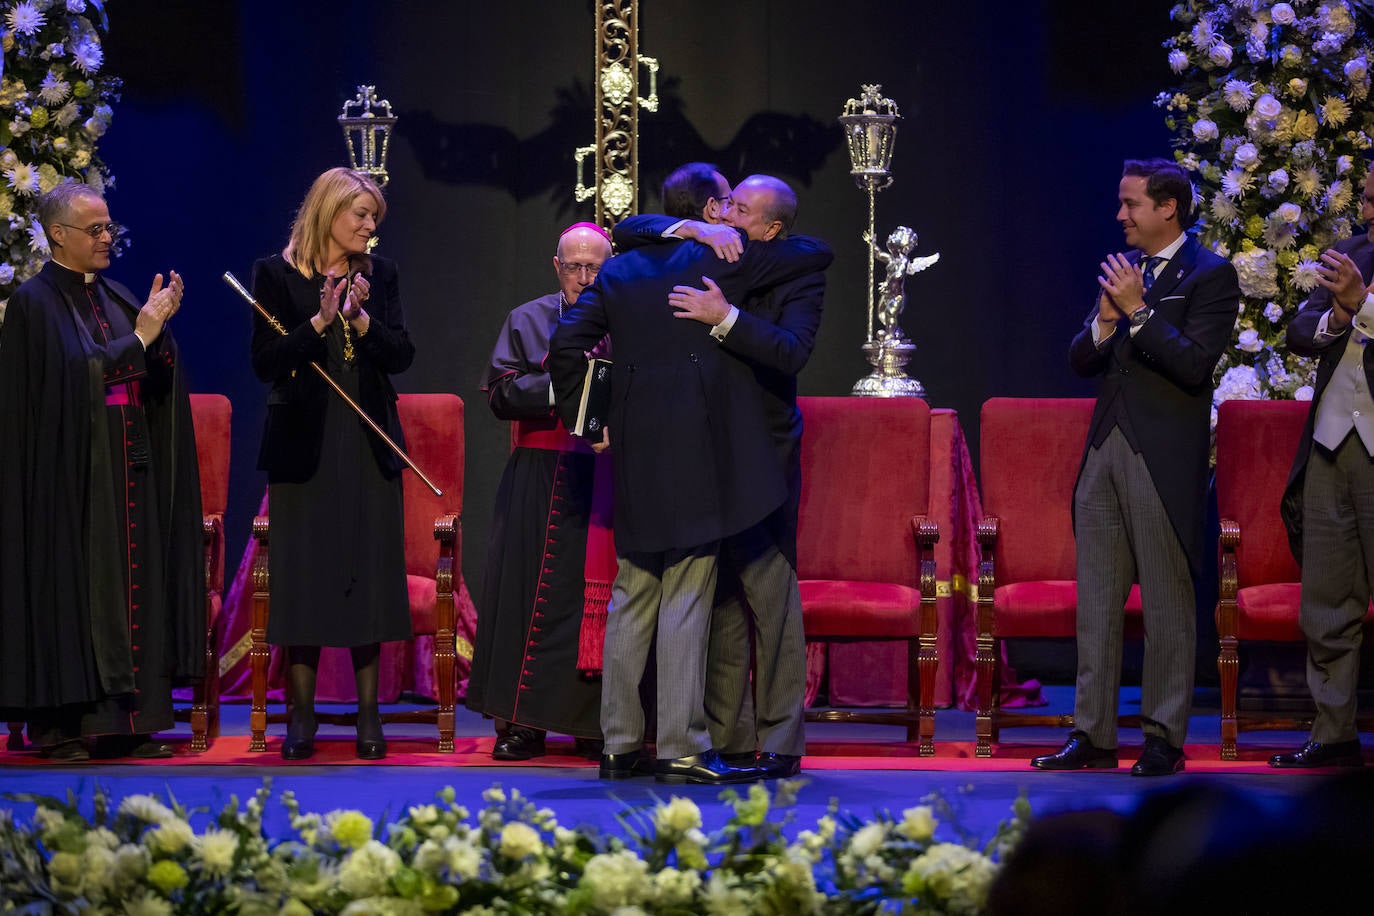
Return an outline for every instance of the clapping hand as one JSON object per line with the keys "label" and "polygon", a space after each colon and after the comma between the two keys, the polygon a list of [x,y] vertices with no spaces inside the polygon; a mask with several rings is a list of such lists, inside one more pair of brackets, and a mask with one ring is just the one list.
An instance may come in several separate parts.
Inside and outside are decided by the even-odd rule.
{"label": "clapping hand", "polygon": [[146,302],[141,308],[135,321],[135,332],[146,347],[154,341],[161,333],[167,320],[179,310],[184,287],[182,279],[176,271],[169,271],[170,282],[164,287],[162,273],[156,274]]}

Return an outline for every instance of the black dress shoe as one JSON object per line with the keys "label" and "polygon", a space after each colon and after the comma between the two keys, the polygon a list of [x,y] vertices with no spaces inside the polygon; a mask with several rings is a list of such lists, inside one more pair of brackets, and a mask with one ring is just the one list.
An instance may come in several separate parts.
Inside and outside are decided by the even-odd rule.
{"label": "black dress shoe", "polygon": [[1276,754],[1269,759],[1269,766],[1277,768],[1357,767],[1362,767],[1364,763],[1360,742],[1356,740],[1326,744],[1308,740],[1298,751]]}
{"label": "black dress shoe", "polygon": [[135,745],[128,750],[126,756],[133,759],[166,759],[174,756],[173,748],[169,745],[149,738]]}
{"label": "black dress shoe", "polygon": [[122,758],[143,759],[165,759],[173,756],[173,751],[170,745],[153,740],[150,735],[104,735],[96,737],[92,756],[100,759],[118,759]]}
{"label": "black dress shoe", "polygon": [[602,754],[600,758],[599,775],[600,779],[625,779],[649,775],[652,771],[653,763],[640,749],[616,754]]}
{"label": "black dress shoe", "polygon": [[355,747],[357,758],[364,760],[377,760],[384,759],[387,754],[387,743],[384,737],[357,737]]}
{"label": "black dress shoe", "polygon": [[304,716],[297,716],[293,707],[286,736],[281,747],[281,757],[285,760],[302,760],[311,758],[315,752],[314,738],[318,725],[312,711],[308,719]]}
{"label": "black dress shoe", "polygon": [[757,765],[761,771],[763,779],[788,778],[796,776],[800,773],[801,756],[797,755],[787,755],[766,752],[758,754]]}
{"label": "black dress shoe", "polygon": [[512,724],[496,741],[492,753],[493,760],[520,761],[544,755],[546,732],[540,730]]}
{"label": "black dress shoe", "polygon": [[588,738],[574,737],[574,755],[590,760],[599,760],[604,750],[604,744],[602,740],[597,738]]}
{"label": "black dress shoe", "polygon": [[654,774],[656,782],[671,784],[699,784],[722,785],[756,782],[763,776],[762,771],[756,767],[733,767],[727,764],[714,749],[686,757],[656,760]]}
{"label": "black dress shoe", "polygon": [[80,762],[89,760],[92,756],[81,739],[71,739],[41,748],[39,753],[41,757],[61,762]]}
{"label": "black dress shoe", "polygon": [[1166,776],[1181,772],[1184,768],[1184,754],[1182,749],[1173,747],[1164,738],[1153,735],[1147,735],[1141,754],[1136,763],[1132,765],[1130,772],[1132,776],[1145,777]]}
{"label": "black dress shoe", "polygon": [[733,767],[753,766],[757,762],[759,755],[753,751],[746,752],[726,753],[721,753],[721,759],[727,764]]}
{"label": "black dress shoe", "polygon": [[1063,747],[1055,753],[1032,758],[1030,766],[1045,770],[1073,770],[1091,768],[1100,768],[1115,769],[1118,765],[1117,749],[1103,750],[1091,744],[1086,735],[1080,732],[1071,732]]}

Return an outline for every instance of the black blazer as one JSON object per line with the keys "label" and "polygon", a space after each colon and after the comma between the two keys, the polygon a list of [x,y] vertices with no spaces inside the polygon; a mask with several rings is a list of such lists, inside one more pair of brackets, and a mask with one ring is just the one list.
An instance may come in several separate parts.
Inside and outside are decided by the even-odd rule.
{"label": "black blazer", "polygon": [[[1211,438],[1210,423],[1214,370],[1231,336],[1238,312],[1240,295],[1236,271],[1229,261],[1203,247],[1194,236],[1189,236],[1173,259],[1163,267],[1144,300],[1155,314],[1131,337],[1128,322],[1122,322],[1106,348],[1099,351],[1093,342],[1091,325],[1096,320],[1096,305],[1070,347],[1070,366],[1083,377],[1101,376],[1101,384],[1082,460],[1109,416],[1113,401],[1120,398],[1151,476],[1196,577],[1202,565]],[[1127,257],[1134,263],[1140,259],[1138,250]]]}
{"label": "black blazer", "polygon": [[[284,337],[255,311],[252,344],[252,367],[260,380],[272,383],[257,468],[268,472],[269,482],[301,482],[313,476],[321,457],[326,399],[337,396],[307,363],[313,360],[324,366],[327,356],[325,339],[316,333],[309,319],[318,312],[322,277],[305,278],[279,254],[255,262],[252,280],[253,296],[290,331]],[[371,291],[365,308],[371,319],[367,335],[353,338],[359,375],[359,405],[402,449],[405,445],[396,405],[397,395],[388,375],[405,371],[413,361],[414,349],[405,327],[396,267],[390,259],[374,256],[368,276]],[[390,476],[399,474],[405,465],[377,436],[369,435],[379,467]]]}
{"label": "black blazer", "polygon": [[[1332,293],[1319,285],[1287,326],[1286,337],[1289,349],[1296,355],[1319,358],[1314,394],[1281,504],[1281,515],[1287,531],[1292,552],[1300,566],[1302,561],[1301,542],[1304,480],[1306,464],[1310,454],[1316,413],[1321,398],[1343,356],[1351,338],[1348,327],[1339,339],[1323,347],[1316,346],[1316,333],[1320,319],[1332,306]],[[1366,285],[1374,279],[1374,243],[1366,232],[1337,243],[1333,248],[1350,256],[1357,266]],[[1366,346],[1363,364],[1367,381],[1374,387],[1374,357]]]}
{"label": "black blazer", "polygon": [[552,338],[548,363],[561,413],[569,427],[575,422],[586,353],[608,332],[615,352],[609,424],[614,462],[617,549],[621,554],[694,547],[742,531],[766,517],[786,496],[786,485],[758,388],[747,365],[724,351],[701,322],[675,318],[667,297],[675,284],[701,285],[703,275],[713,277],[730,301],[741,301],[751,291],[826,268],[833,257],[828,247],[816,240],[800,238],[778,242],[746,243],[744,255],[735,264],[719,261],[708,247],[691,242],[647,246],[612,258],[561,321]]}

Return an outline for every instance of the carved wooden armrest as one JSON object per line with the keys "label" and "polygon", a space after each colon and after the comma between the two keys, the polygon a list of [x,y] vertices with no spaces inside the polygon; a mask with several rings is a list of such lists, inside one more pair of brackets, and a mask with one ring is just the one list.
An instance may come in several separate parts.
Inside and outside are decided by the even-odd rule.
{"label": "carved wooden armrest", "polygon": [[1219,598],[1217,606],[1216,619],[1219,636],[1224,640],[1228,639],[1235,640],[1238,628],[1238,565],[1236,552],[1241,540],[1240,524],[1230,519],[1221,519],[1220,524],[1219,549]]}
{"label": "carved wooden armrest", "polygon": [[935,521],[924,516],[914,516],[911,520],[912,530],[916,542],[921,598],[922,602],[933,601],[937,597],[936,571],[934,549],[939,540],[939,527]]}
{"label": "carved wooden armrest", "polygon": [[976,521],[976,537],[979,547],[979,558],[977,592],[977,601],[979,605],[987,605],[990,609],[993,604],[996,586],[995,557],[996,543],[1000,533],[1000,517],[988,516]]}

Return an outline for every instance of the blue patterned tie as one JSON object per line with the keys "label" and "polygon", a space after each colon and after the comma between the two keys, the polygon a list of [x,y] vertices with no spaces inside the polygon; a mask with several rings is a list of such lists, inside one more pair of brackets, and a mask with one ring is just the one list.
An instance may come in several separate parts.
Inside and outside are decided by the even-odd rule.
{"label": "blue patterned tie", "polygon": [[1149,291],[1155,279],[1155,272],[1158,266],[1166,260],[1162,257],[1156,256],[1146,257],[1142,266],[1143,280],[1143,287],[1146,292]]}

